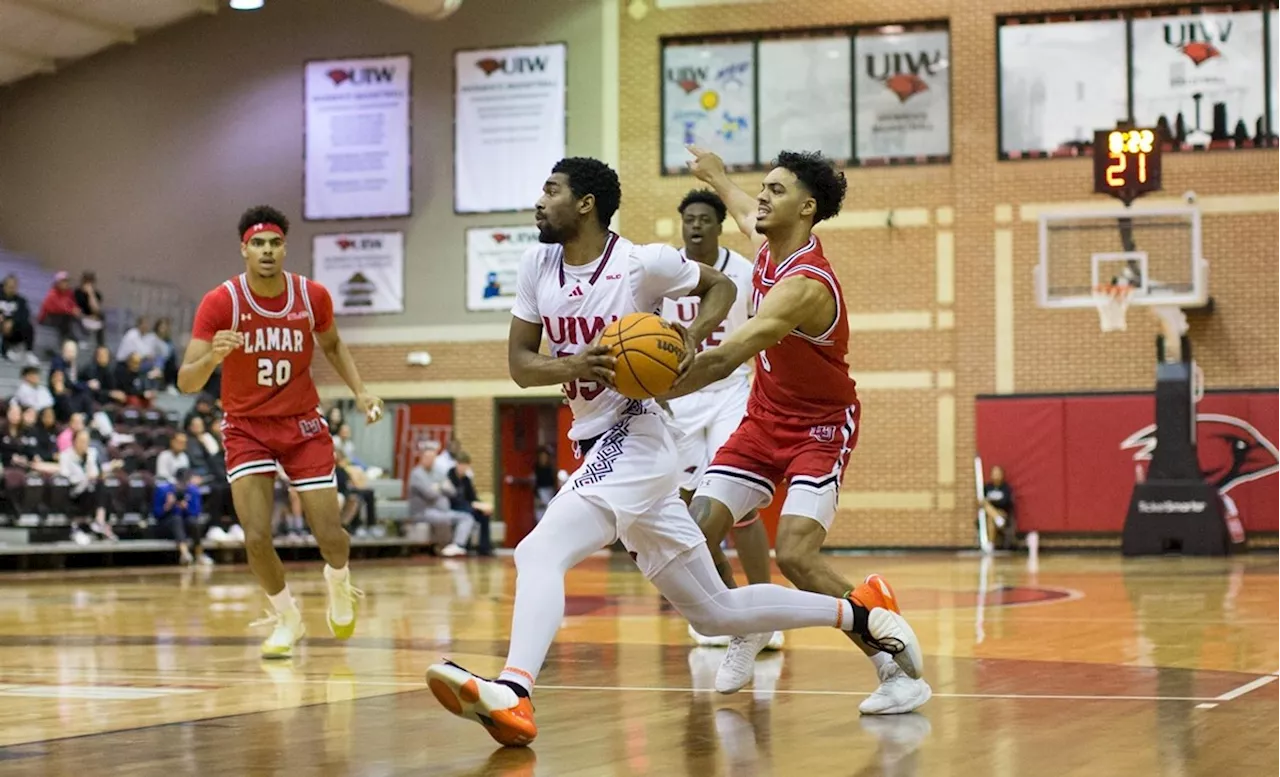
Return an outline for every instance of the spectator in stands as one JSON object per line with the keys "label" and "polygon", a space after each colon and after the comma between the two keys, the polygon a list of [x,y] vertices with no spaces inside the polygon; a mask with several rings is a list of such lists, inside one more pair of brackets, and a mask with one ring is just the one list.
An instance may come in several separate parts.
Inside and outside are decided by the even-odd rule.
{"label": "spectator in stands", "polygon": [[95,402],[102,405],[115,404],[122,405],[126,403],[127,397],[121,387],[117,385],[115,365],[112,363],[110,350],[104,346],[99,346],[95,349],[94,362],[84,372],[85,383],[92,393]]}
{"label": "spectator in stands", "polygon": [[62,342],[60,352],[51,359],[50,366],[50,372],[61,370],[73,385],[80,379],[78,362],[79,358],[79,347],[77,341],[69,339]]}
{"label": "spectator in stands", "polygon": [[376,499],[374,491],[368,486],[366,473],[363,469],[352,464],[340,448],[335,447],[335,475],[337,480],[339,493],[343,500],[343,525],[355,525],[361,504],[365,505],[365,515],[363,525],[357,527],[357,536],[365,536],[377,526]]}
{"label": "spectator in stands", "polygon": [[86,429],[86,422],[87,414],[81,413],[73,413],[70,418],[66,427],[62,429],[57,438],[57,448],[59,453],[71,447],[76,433]]}
{"label": "spectator in stands", "polygon": [[340,405],[335,403],[329,410],[326,416],[331,433],[336,435],[338,430],[345,424],[345,415]]}
{"label": "spectator in stands", "polygon": [[40,442],[40,431],[38,425],[38,412],[34,407],[23,408],[21,417],[22,429],[21,440],[28,463],[28,468],[33,471],[45,476],[51,476],[59,473],[59,463],[57,456],[49,457],[44,454],[48,452],[42,449]]}
{"label": "spectator in stands", "polygon": [[5,359],[11,359],[15,348],[24,351],[26,355],[34,359],[34,333],[28,301],[24,296],[18,293],[18,282],[16,276],[11,274],[6,276],[0,289],[0,348]]}
{"label": "spectator in stands", "polygon": [[55,370],[50,373],[50,392],[53,398],[55,414],[59,422],[66,423],[73,414],[80,413],[90,414],[93,409],[93,401],[91,393],[84,386],[77,391],[68,386],[64,373],[60,370]]}
{"label": "spectator in stands", "polygon": [[115,372],[115,386],[125,394],[124,405],[132,407],[149,408],[157,393],[142,368],[143,357],[140,353],[134,352],[129,355],[126,360],[117,362]]}
{"label": "spectator in stands", "polygon": [[70,285],[68,273],[60,271],[54,276],[54,281],[41,306],[37,319],[39,323],[56,329],[59,336],[59,342],[77,338],[77,325],[81,315],[79,307],[76,303],[74,293]]}
{"label": "spectator in stands", "polygon": [[185,452],[189,460],[192,477],[199,479],[199,488],[205,504],[206,511],[212,521],[229,525],[228,519],[233,509],[229,494],[229,485],[226,481],[225,456],[221,444],[207,429],[202,418],[193,415],[186,423],[187,443]]}
{"label": "spectator in stands", "polygon": [[105,317],[102,296],[96,285],[96,274],[91,271],[83,271],[79,288],[74,292],[74,297],[81,314],[81,324],[86,331],[94,336],[96,345],[105,345]]}
{"label": "spectator in stands", "polygon": [[988,523],[988,534],[1000,549],[1016,549],[1016,531],[1013,513],[1013,491],[1005,481],[1005,473],[1001,466],[992,466],[989,482],[984,485],[983,505]]}
{"label": "spectator in stands", "polygon": [[333,437],[333,442],[335,449],[341,449],[349,461],[354,465],[363,467],[363,464],[356,458],[352,427],[348,423],[344,422],[337,427]]}
{"label": "spectator in stands", "polygon": [[213,397],[205,393],[201,393],[197,397],[191,410],[188,412],[183,421],[184,427],[188,427],[192,418],[198,417],[202,420],[206,430],[215,430],[216,426],[214,423],[215,417]]}
{"label": "spectator in stands", "polygon": [[176,386],[179,364],[172,338],[171,323],[168,317],[157,319],[153,335],[155,356],[154,365],[154,377],[160,389],[164,390]]}
{"label": "spectator in stands", "polygon": [[155,357],[155,340],[152,333],[150,319],[146,316],[140,316],[135,320],[135,325],[125,332],[116,350],[115,358],[117,362],[124,362],[132,355],[136,354],[140,355],[143,363],[150,363]]}
{"label": "spectator in stands", "polygon": [[456,455],[462,451],[461,441],[457,438],[453,437],[445,448],[439,452],[435,465],[435,469],[442,475],[447,477],[448,472],[452,470],[456,463]]}
{"label": "spectator in stands", "polygon": [[99,485],[104,473],[98,459],[97,451],[90,446],[90,438],[87,430],[82,430],[75,435],[72,447],[59,454],[59,474],[69,482],[73,518],[86,518],[92,515],[92,520],[88,527],[90,531],[110,540],[118,539],[106,521],[106,511]]}
{"label": "spectator in stands", "polygon": [[[190,480],[190,471],[184,468],[175,472],[171,480],[157,482],[154,494],[153,513],[161,533],[177,541],[182,565],[189,565],[195,561],[202,565],[213,565],[212,559],[204,553],[202,546],[202,534],[200,522],[202,504],[200,491],[197,485]],[[191,547],[194,543],[194,557]]]}
{"label": "spectator in stands", "polygon": [[50,406],[39,411],[33,434],[35,441],[34,450],[36,455],[40,460],[48,462],[58,462],[60,452],[57,445],[57,438],[60,431],[54,411],[54,407]]}
{"label": "spectator in stands", "polygon": [[451,508],[458,511],[470,512],[480,529],[478,544],[476,550],[479,556],[492,556],[492,546],[490,532],[490,521],[494,506],[480,500],[474,485],[474,472],[472,468],[470,455],[460,450],[455,457],[455,464],[448,474],[448,478],[454,490],[454,494],[450,497]]}
{"label": "spectator in stands", "polygon": [[187,452],[188,437],[184,432],[178,432],[170,438],[168,448],[158,455],[155,466],[155,475],[158,480],[165,480],[174,481],[179,470],[190,472],[191,468],[191,462]]}
{"label": "spectator in stands", "polygon": [[450,499],[454,490],[446,473],[438,473],[435,467],[439,452],[437,443],[431,443],[421,451],[417,465],[410,475],[409,490],[409,516],[411,520],[426,521],[435,531],[452,529],[452,538],[439,553],[444,557],[466,556],[466,547],[476,519],[468,512],[456,511],[450,508]]}
{"label": "spectator in stands", "polygon": [[54,400],[53,396],[47,387],[41,384],[41,369],[37,366],[27,366],[22,369],[21,376],[21,382],[15,392],[13,401],[25,408],[33,408],[38,411],[53,406]]}

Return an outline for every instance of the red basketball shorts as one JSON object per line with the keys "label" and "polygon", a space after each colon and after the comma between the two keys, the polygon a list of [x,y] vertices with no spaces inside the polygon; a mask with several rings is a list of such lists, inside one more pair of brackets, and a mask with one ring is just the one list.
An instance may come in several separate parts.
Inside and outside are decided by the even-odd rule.
{"label": "red basketball shorts", "polygon": [[772,502],[777,484],[787,482],[788,492],[781,514],[812,518],[829,530],[835,514],[841,480],[858,438],[860,423],[860,406],[854,403],[843,414],[817,423],[748,414],[728,441],[718,450],[697,489],[697,496],[710,497],[726,505],[737,524],[752,510],[764,507]]}
{"label": "red basketball shorts", "polygon": [[294,488],[300,491],[336,487],[334,447],[327,423],[317,409],[298,416],[242,417],[225,417],[222,425],[228,482],[250,475],[276,476],[278,464]]}

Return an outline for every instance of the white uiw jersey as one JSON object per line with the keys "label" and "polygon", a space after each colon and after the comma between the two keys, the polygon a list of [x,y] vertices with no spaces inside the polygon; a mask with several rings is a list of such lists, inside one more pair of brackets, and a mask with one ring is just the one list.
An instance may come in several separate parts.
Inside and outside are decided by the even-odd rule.
{"label": "white uiw jersey", "polygon": [[[735,330],[745,324],[749,317],[749,306],[752,298],[754,264],[741,255],[721,246],[719,258],[713,266],[733,282],[737,290],[735,302],[724,320],[699,346],[699,351],[717,346]],[[667,300],[663,302],[662,316],[669,321],[677,321],[688,327],[698,315],[700,299],[696,297],[683,297],[677,300]],[[704,388],[703,391],[714,391],[749,382],[750,363],[744,363],[735,369],[731,375]],[[672,401],[673,407],[688,396]],[[685,256],[683,248],[680,253]]]}
{"label": "white uiw jersey", "polygon": [[[700,281],[699,263],[686,260],[675,248],[658,244],[638,245],[610,232],[602,256],[591,263],[576,267],[564,264],[562,245],[540,245],[525,252],[518,271],[516,299],[511,313],[522,320],[541,325],[553,357],[573,356],[591,343],[608,324],[634,312],[658,312],[664,299],[677,299],[689,293]],[[574,440],[586,440],[603,434],[628,412],[661,412],[651,399],[637,403],[594,381],[580,379],[564,387],[575,419],[568,436]]]}

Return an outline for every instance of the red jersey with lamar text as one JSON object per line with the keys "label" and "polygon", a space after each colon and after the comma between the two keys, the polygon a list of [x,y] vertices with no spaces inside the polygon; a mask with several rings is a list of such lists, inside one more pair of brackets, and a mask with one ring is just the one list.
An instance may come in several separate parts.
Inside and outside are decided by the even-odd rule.
{"label": "red jersey with lamar text", "polygon": [[302,276],[285,272],[286,291],[279,296],[268,298],[253,293],[244,274],[226,281],[205,295],[196,313],[192,338],[212,341],[217,331],[230,329],[244,334],[244,347],[231,352],[222,363],[222,401],[225,414],[230,417],[274,417],[299,416],[315,410],[321,404],[311,373],[311,364],[315,349],[314,333],[325,332],[333,323],[333,305],[329,293],[322,285]]}
{"label": "red jersey with lamar text", "polygon": [[786,278],[800,276],[815,280],[827,286],[835,301],[835,318],[829,329],[816,338],[794,329],[778,343],[757,354],[757,367],[748,406],[748,416],[782,418],[797,421],[824,421],[843,418],[849,408],[857,403],[856,384],[850,375],[847,360],[849,328],[841,287],[829,263],[825,258],[818,237],[812,236],[803,247],[775,265],[770,256],[767,243],[761,247],[756,259],[753,275],[752,312],[756,311],[771,288]]}

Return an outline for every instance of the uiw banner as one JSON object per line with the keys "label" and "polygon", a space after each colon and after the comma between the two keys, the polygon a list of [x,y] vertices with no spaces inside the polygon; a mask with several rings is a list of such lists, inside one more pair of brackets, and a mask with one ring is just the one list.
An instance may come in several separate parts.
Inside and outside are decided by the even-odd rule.
{"label": "uiw banner", "polygon": [[856,154],[861,161],[945,157],[950,155],[950,97],[949,32],[944,30],[884,34],[868,29],[856,37],[854,45],[855,70]]}
{"label": "uiw banner", "polygon": [[466,235],[467,309],[472,311],[487,310],[511,310],[515,300],[517,272],[523,254],[531,247],[539,245],[537,227],[521,227],[477,228],[468,229]]}
{"label": "uiw banner", "polygon": [[531,210],[554,163],[565,156],[565,81],[566,47],[563,43],[541,46],[455,52],[455,212],[464,213]]}
{"label": "uiw banner", "polygon": [[304,215],[308,220],[408,216],[411,211],[410,168],[410,59],[407,55],[380,58],[313,61],[305,65],[305,180]]}
{"label": "uiw banner", "polygon": [[403,270],[404,236],[402,232],[362,232],[314,236],[313,241],[313,279],[325,286],[332,296],[336,315],[399,313],[404,311],[404,275]]}

